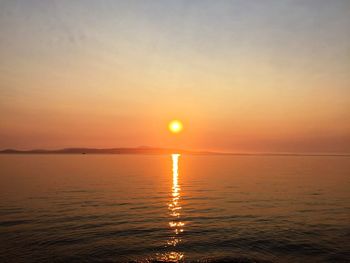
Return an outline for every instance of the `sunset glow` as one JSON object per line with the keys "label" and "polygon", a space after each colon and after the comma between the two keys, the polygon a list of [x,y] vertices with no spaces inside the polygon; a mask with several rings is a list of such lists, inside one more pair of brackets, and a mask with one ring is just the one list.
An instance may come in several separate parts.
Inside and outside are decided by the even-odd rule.
{"label": "sunset glow", "polygon": [[[55,149],[79,146],[92,148],[133,147],[145,145],[169,148],[198,149],[229,152],[278,152],[341,153],[350,152],[350,84],[349,73],[350,24],[349,1],[267,1],[206,1],[87,1],[67,1],[0,1],[0,29],[3,40],[0,45],[1,86],[0,91],[0,149]],[[181,122],[174,122],[167,128],[171,118],[181,118]]]}
{"label": "sunset glow", "polygon": [[349,251],[350,159],[350,0],[141,0],[105,0],[101,1],[73,0],[0,0],[0,223],[1,229],[0,262],[135,262],[191,263],[196,262],[350,262]]}

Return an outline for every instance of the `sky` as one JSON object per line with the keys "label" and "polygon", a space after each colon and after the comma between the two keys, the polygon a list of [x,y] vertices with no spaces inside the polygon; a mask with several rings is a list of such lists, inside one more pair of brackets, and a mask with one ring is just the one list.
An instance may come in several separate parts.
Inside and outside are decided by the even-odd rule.
{"label": "sky", "polygon": [[[94,1],[84,0],[68,1],[0,0],[0,149],[13,148],[19,149],[81,147],[103,148],[149,146],[239,152],[350,153],[350,0],[248,0],[216,1],[194,0]],[[167,129],[168,121],[179,118],[184,124],[183,132],[173,135]]]}

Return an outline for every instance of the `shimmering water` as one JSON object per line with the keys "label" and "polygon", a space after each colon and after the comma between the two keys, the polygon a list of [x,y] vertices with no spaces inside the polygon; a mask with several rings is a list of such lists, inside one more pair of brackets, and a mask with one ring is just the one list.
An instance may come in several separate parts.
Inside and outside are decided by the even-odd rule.
{"label": "shimmering water", "polygon": [[0,262],[121,262],[154,260],[165,261],[202,261],[253,262],[257,261],[280,262],[350,262],[350,157],[206,156],[175,155],[164,156],[115,155],[0,155]]}

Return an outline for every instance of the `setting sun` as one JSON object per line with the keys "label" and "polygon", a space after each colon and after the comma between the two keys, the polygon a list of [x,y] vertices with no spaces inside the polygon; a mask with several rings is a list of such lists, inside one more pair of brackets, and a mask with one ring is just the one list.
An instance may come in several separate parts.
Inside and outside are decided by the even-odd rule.
{"label": "setting sun", "polygon": [[169,130],[173,133],[177,133],[181,132],[183,128],[183,124],[178,120],[174,120],[170,122],[168,126]]}

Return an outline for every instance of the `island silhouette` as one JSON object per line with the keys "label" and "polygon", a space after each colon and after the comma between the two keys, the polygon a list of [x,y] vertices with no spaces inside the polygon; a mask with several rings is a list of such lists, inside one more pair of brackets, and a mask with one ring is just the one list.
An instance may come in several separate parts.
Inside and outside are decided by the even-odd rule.
{"label": "island silhouette", "polygon": [[170,148],[160,148],[154,147],[142,146],[140,147],[132,147],[110,148],[69,148],[48,150],[48,149],[19,150],[15,149],[8,149],[0,150],[0,154],[152,154],[156,155],[177,153],[182,154],[220,154],[220,153],[204,151],[194,151],[182,149]]}
{"label": "island silhouette", "polygon": [[227,155],[250,156],[350,156],[350,153],[306,153],[284,152],[258,152],[254,153],[250,152],[224,152],[210,151],[192,150],[176,148],[165,148],[145,146],[141,146],[139,147],[129,147],[107,148],[86,148],[82,147],[57,149],[33,149],[29,150],[7,149],[0,150],[0,154],[133,154],[164,155],[175,154],[173,153],[192,155]]}

